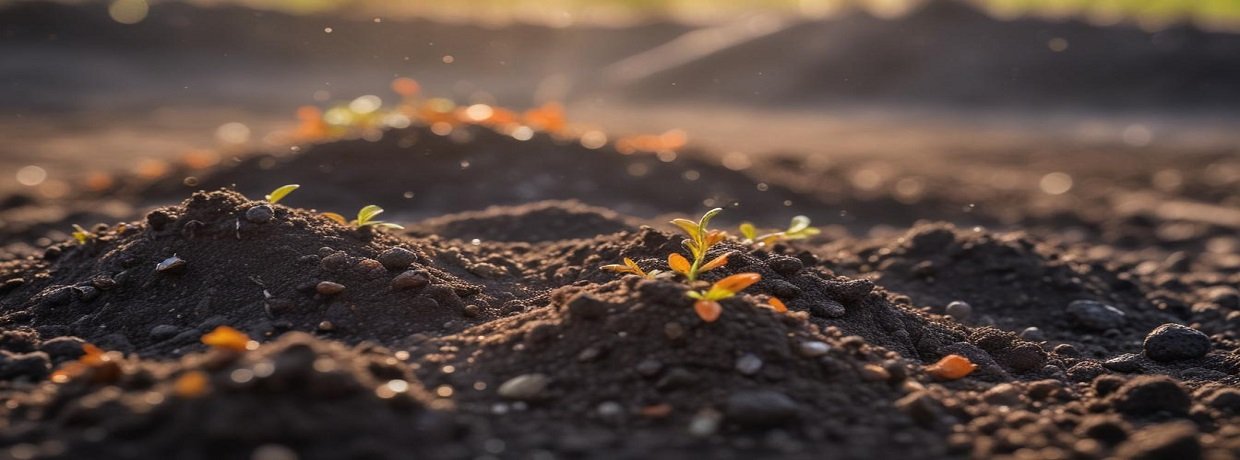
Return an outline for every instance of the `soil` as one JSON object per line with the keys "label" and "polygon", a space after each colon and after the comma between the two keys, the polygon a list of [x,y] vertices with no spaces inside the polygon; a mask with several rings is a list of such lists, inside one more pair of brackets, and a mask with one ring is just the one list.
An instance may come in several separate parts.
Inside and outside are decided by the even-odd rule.
{"label": "soil", "polygon": [[[1185,185],[1146,193],[1131,209],[1110,209],[1083,197],[1125,201],[1131,192],[1091,184],[1090,174],[1104,174],[1088,155],[1065,163],[1082,185],[1075,200],[1058,200],[1030,189],[957,189],[962,179],[917,166],[925,187],[914,202],[897,187],[873,189],[851,179],[874,164],[841,162],[819,169],[810,157],[771,156],[740,172],[721,167],[707,153],[686,151],[670,162],[538,136],[525,142],[477,128],[447,137],[416,127],[388,132],[380,141],[340,140],[278,154],[257,153],[209,170],[179,171],[160,180],[123,179],[115,189],[56,202],[11,197],[3,215],[42,210],[121,201],[122,221],[91,228],[95,237],[78,243],[62,233],[74,218],[9,229],[0,292],[0,391],[5,394],[0,442],[11,457],[335,458],[343,457],[528,458],[818,457],[825,449],[842,458],[1172,458],[1233,458],[1240,447],[1240,336],[1236,223],[1225,213],[1159,215],[1158,203],[1195,202],[1227,211],[1238,197],[1209,174],[1235,159],[1207,153],[1175,157]],[[647,270],[659,268],[682,239],[663,223],[668,215],[715,204],[726,206],[722,226],[743,218],[776,223],[793,213],[844,207],[857,212],[831,218],[820,237],[762,247],[727,240],[711,254],[730,254],[729,264],[704,276],[707,283],[740,271],[760,273],[762,280],[725,305],[718,322],[700,321],[681,281],[615,275],[597,268],[629,256]],[[366,202],[380,203],[408,230],[356,229],[333,222],[312,209],[345,211]],[[208,348],[199,338],[220,325],[236,327],[260,344],[247,352]],[[86,342],[107,350],[110,365],[54,383],[51,371],[74,366]],[[949,354],[967,356],[979,369],[959,381],[936,378],[926,367]],[[303,186],[274,207],[250,198],[290,181]],[[1139,190],[1150,170],[1116,171],[1110,180]],[[205,374],[205,391],[186,394],[179,380]],[[938,222],[909,222],[908,208],[967,226]],[[945,314],[949,302],[967,302],[968,314]],[[789,314],[764,307],[772,296],[785,301]],[[1109,307],[1080,314],[1080,301],[1095,301]],[[976,206],[957,206],[966,194]]]}

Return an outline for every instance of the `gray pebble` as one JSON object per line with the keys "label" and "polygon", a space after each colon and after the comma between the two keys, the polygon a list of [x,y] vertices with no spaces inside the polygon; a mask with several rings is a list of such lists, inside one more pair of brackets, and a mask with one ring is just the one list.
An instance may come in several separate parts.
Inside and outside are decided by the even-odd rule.
{"label": "gray pebble", "polygon": [[691,435],[698,437],[709,437],[717,432],[721,424],[723,416],[718,411],[711,409],[705,409],[696,413],[689,423],[688,430]]}
{"label": "gray pebble", "polygon": [[739,425],[749,427],[767,427],[781,424],[787,422],[796,417],[799,405],[783,393],[771,390],[751,390],[734,393],[728,397],[725,406],[725,411],[728,420]]}
{"label": "gray pebble", "polygon": [[751,354],[745,354],[738,358],[735,363],[735,369],[742,374],[751,376],[754,375],[760,371],[763,365],[763,361],[755,355]]}
{"label": "gray pebble", "polygon": [[417,256],[414,252],[402,247],[394,247],[381,252],[378,257],[378,261],[386,268],[391,271],[398,271],[406,269],[417,260]]}
{"label": "gray pebble", "polygon": [[656,360],[650,359],[646,359],[637,364],[636,368],[635,368],[638,373],[644,376],[649,377],[656,375],[662,370],[662,364]]}
{"label": "gray pebble", "polygon": [[959,322],[964,322],[972,315],[973,309],[968,303],[961,301],[954,301],[947,304],[945,311],[947,315]]}
{"label": "gray pebble", "polygon": [[809,341],[803,342],[798,346],[798,351],[802,357],[812,358],[821,356],[827,354],[831,349],[830,345],[820,341]]}
{"label": "gray pebble", "polygon": [[536,374],[523,374],[505,381],[498,389],[498,393],[502,398],[517,400],[531,400],[539,398],[550,383],[550,378],[543,374]]}
{"label": "gray pebble", "polygon": [[1183,325],[1170,323],[1159,326],[1147,335],[1144,342],[1145,355],[1156,361],[1168,362],[1195,359],[1205,356],[1212,347],[1209,337],[1200,331]]}
{"label": "gray pebble", "polygon": [[1126,316],[1124,312],[1112,306],[1100,302],[1089,300],[1077,300],[1070,303],[1067,308],[1068,315],[1077,326],[1088,330],[1101,331],[1120,328],[1125,324]]}
{"label": "gray pebble", "polygon": [[174,273],[183,270],[187,262],[175,255],[166,259],[165,259],[156,265],[156,271],[163,273]]}
{"label": "gray pebble", "polygon": [[430,284],[429,274],[423,270],[412,270],[401,273],[392,279],[391,286],[393,290],[418,289]]}
{"label": "gray pebble", "polygon": [[157,325],[152,328],[150,332],[150,337],[154,340],[159,341],[163,341],[173,337],[180,333],[180,327],[164,324],[162,325]]}
{"label": "gray pebble", "polygon": [[1140,362],[1140,356],[1135,354],[1127,353],[1111,358],[1103,362],[1101,366],[1113,371],[1125,373],[1136,373],[1142,371],[1142,366]]}
{"label": "gray pebble", "polygon": [[1019,335],[1022,339],[1033,342],[1041,342],[1046,340],[1045,335],[1042,330],[1036,327],[1027,327],[1020,332]]}
{"label": "gray pebble", "polygon": [[274,217],[274,210],[270,205],[264,204],[251,207],[245,213],[246,220],[253,223],[260,224],[271,221]]}

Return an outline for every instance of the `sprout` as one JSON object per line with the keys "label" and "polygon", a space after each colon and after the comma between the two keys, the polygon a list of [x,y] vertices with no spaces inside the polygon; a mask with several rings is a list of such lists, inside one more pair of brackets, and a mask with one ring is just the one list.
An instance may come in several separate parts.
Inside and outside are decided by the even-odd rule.
{"label": "sprout", "polygon": [[339,214],[331,212],[324,212],[320,215],[342,225],[350,225],[357,229],[368,227],[399,229],[403,229],[403,226],[396,224],[382,221],[374,220],[374,217],[385,211],[377,205],[367,205],[358,211],[357,218],[351,221],[346,221],[345,217]]}
{"label": "sprout", "polygon": [[274,190],[265,196],[266,201],[271,204],[276,204],[286,196],[300,187],[298,184],[289,184],[280,187]]}
{"label": "sprout", "polygon": [[75,231],[71,235],[78,243],[84,245],[93,240],[98,236],[95,233],[91,232],[76,224],[71,225]]}
{"label": "sprout", "polygon": [[782,240],[790,240],[805,239],[820,233],[820,229],[810,226],[811,222],[809,218],[803,215],[799,215],[792,218],[789,228],[785,230],[759,235],[759,231],[751,222],[743,222],[738,229],[747,242],[762,245],[770,244]]}
{"label": "sprout", "polygon": [[687,296],[696,300],[694,307],[695,311],[703,321],[710,322],[716,321],[722,312],[722,308],[718,301],[732,297],[749,286],[761,280],[761,276],[756,273],[742,273],[729,276],[713,284],[707,291],[688,291]]}
{"label": "sprout", "polygon": [[647,279],[653,279],[665,273],[664,271],[656,270],[652,270],[648,272],[643,270],[631,259],[627,257],[623,259],[624,264],[611,264],[600,267],[603,270],[619,273],[625,273],[637,275]]}
{"label": "sprout", "polygon": [[722,255],[708,262],[705,260],[708,250],[726,238],[726,233],[719,230],[708,230],[707,226],[710,220],[723,209],[715,208],[704,214],[697,223],[686,219],[676,219],[670,222],[682,230],[689,237],[681,243],[689,251],[693,262],[678,253],[669,254],[668,263],[672,270],[685,276],[688,281],[695,281],[701,273],[726,265],[727,261],[727,255]]}
{"label": "sprout", "polygon": [[257,343],[252,341],[246,334],[232,327],[221,325],[201,337],[201,342],[216,349],[235,351],[245,351],[248,349],[253,349],[257,347]]}

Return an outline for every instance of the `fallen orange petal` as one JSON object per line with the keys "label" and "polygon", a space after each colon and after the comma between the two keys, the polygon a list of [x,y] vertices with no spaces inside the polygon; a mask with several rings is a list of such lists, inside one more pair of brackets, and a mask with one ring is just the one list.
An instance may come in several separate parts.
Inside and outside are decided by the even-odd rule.
{"label": "fallen orange petal", "polygon": [[787,312],[788,310],[786,306],[779,298],[771,297],[767,303],[777,312]]}
{"label": "fallen orange petal", "polygon": [[183,374],[176,379],[173,386],[174,392],[177,396],[188,398],[193,398],[198,397],[206,393],[208,386],[208,380],[206,375],[203,371],[194,370]]}
{"label": "fallen orange petal", "polygon": [[944,357],[934,364],[927,367],[926,371],[936,378],[947,380],[956,380],[964,377],[976,370],[977,366],[964,356],[952,354]]}
{"label": "fallen orange petal", "polygon": [[202,343],[215,348],[237,351],[243,351],[247,350],[250,339],[247,335],[238,330],[228,326],[219,326],[212,331],[201,338]]}
{"label": "fallen orange petal", "polygon": [[718,302],[709,300],[698,300],[694,305],[695,311],[702,320],[706,322],[713,322],[718,319],[722,312],[722,307]]}
{"label": "fallen orange petal", "polygon": [[718,257],[703,265],[700,270],[704,272],[726,265],[728,261],[728,256],[729,255],[725,254]]}

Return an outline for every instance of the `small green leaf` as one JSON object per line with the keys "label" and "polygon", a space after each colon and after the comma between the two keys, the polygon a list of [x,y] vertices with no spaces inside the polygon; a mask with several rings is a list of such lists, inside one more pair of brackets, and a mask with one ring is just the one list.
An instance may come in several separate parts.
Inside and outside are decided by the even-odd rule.
{"label": "small green leaf", "polygon": [[89,241],[95,238],[95,234],[85,229],[79,225],[74,224],[72,225],[75,230],[72,234],[72,237],[80,244],[85,244]]}
{"label": "small green leaf", "polygon": [[806,216],[802,215],[799,215],[792,218],[790,226],[786,233],[789,234],[796,234],[801,232],[810,227],[811,220]]}
{"label": "small green leaf", "polygon": [[751,240],[755,240],[757,237],[757,229],[752,223],[748,222],[743,222],[739,227],[739,231],[746,239]]}
{"label": "small green leaf", "polygon": [[360,227],[368,225],[374,217],[384,212],[382,208],[376,205],[367,205],[359,210],[357,216],[356,225]]}
{"label": "small green leaf", "polygon": [[269,194],[265,196],[266,201],[271,204],[275,204],[277,203],[286,196],[300,187],[298,184],[289,184],[280,187],[274,190]]}

